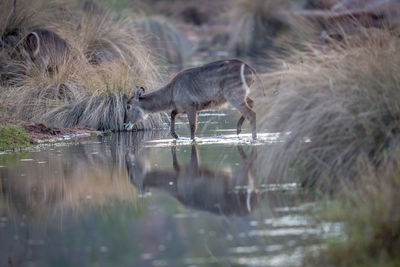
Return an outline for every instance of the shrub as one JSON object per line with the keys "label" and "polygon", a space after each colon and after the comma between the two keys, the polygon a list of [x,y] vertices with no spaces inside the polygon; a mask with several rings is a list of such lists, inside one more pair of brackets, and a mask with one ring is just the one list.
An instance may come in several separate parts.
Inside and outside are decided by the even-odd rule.
{"label": "shrub", "polygon": [[329,51],[315,55],[304,53],[297,55],[294,64],[285,64],[285,69],[264,76],[264,81],[268,88],[279,91],[275,96],[265,100],[264,111],[269,113],[260,120],[264,121],[263,126],[271,130],[278,130],[288,134],[283,143],[275,146],[265,160],[270,163],[266,171],[269,177],[286,177],[299,175],[304,185],[312,186],[317,183],[322,186],[335,182],[337,177],[353,177],[358,171],[356,167],[357,159],[365,157],[378,166],[391,158],[392,152],[399,146],[400,104],[400,67],[399,43],[395,33],[388,31],[373,32],[368,29],[362,37],[345,41]]}
{"label": "shrub", "polygon": [[274,49],[274,38],[289,29],[289,25],[286,10],[292,7],[292,1],[272,0],[238,0],[231,19],[231,26],[230,49],[237,55],[256,55],[261,53],[268,49]]}
{"label": "shrub", "polygon": [[26,132],[22,127],[16,125],[6,124],[0,124],[0,151],[11,149],[22,148],[30,145],[30,141]]}
{"label": "shrub", "polygon": [[145,37],[145,41],[151,48],[153,54],[157,57],[169,64],[174,64],[182,66],[186,61],[193,51],[193,46],[189,40],[177,29],[172,24],[167,22],[166,20],[159,17],[146,17],[135,21],[135,24],[138,29]]}
{"label": "shrub", "polygon": [[357,184],[349,185],[337,196],[336,200],[329,201],[322,214],[323,219],[338,221],[343,222],[344,228],[345,240],[341,238],[331,240],[326,248],[321,251],[316,255],[306,258],[306,265],[313,262],[319,265],[330,266],[398,266],[400,259],[398,252],[400,249],[400,215],[398,211],[398,204],[400,200],[400,173],[399,162],[400,156],[396,154],[397,160],[384,165],[378,169],[374,167],[374,163],[368,163],[360,164],[358,169],[360,176]]}
{"label": "shrub", "polygon": [[[49,1],[45,0],[38,0],[34,1],[28,0],[4,0],[0,6],[0,39],[3,43],[3,45],[10,49],[14,49],[20,39],[29,31],[35,28],[50,25],[54,22],[62,20],[68,16],[65,8],[64,1],[60,0],[53,0]],[[15,2],[15,10],[13,6]],[[0,47],[1,49],[1,42]]]}
{"label": "shrub", "polygon": [[[0,100],[12,107],[11,112],[19,119],[30,121],[44,121],[54,126],[65,127],[72,127],[78,125],[87,126],[99,129],[121,130],[124,111],[124,100],[132,94],[132,89],[137,85],[153,88],[157,87],[160,76],[148,49],[143,44],[143,35],[136,32],[132,20],[128,18],[122,19],[95,1],[85,1],[83,5],[74,1],[62,4],[63,1],[53,0],[47,3],[58,7],[69,16],[61,17],[58,21],[49,20],[47,27],[54,31],[64,38],[70,46],[72,53],[66,60],[59,65],[54,76],[35,68],[28,73],[21,72],[16,75],[5,75],[10,69],[1,70],[0,75],[6,79],[11,77],[12,81],[6,84]],[[1,51],[2,58],[10,59],[17,65],[21,65],[18,56],[10,56],[11,48],[6,48]],[[149,117],[149,123],[142,125],[163,127],[159,114]],[[34,5],[29,9],[17,9],[16,13],[23,12],[34,14],[39,6]],[[42,26],[39,17],[34,25]]]}

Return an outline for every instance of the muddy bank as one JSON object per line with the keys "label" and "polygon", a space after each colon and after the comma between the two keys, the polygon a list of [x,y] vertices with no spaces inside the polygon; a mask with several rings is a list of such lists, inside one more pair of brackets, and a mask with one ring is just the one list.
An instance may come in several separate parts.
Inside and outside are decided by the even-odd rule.
{"label": "muddy bank", "polygon": [[90,128],[81,126],[72,128],[64,128],[50,127],[42,123],[34,123],[19,121],[14,121],[10,120],[6,122],[2,121],[0,124],[0,151],[14,150],[22,149],[36,144],[69,141],[86,138],[89,138],[104,133]]}
{"label": "muddy bank", "polygon": [[50,127],[42,123],[26,123],[26,122],[21,125],[27,132],[30,139],[33,143],[38,143],[46,141],[55,141],[69,139],[67,140],[85,138],[103,133],[94,129],[82,126],[78,126],[73,128],[64,128]]}

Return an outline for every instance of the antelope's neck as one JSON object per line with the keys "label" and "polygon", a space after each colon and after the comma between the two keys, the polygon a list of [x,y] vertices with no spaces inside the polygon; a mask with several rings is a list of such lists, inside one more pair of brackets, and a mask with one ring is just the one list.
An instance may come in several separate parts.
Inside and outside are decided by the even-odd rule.
{"label": "antelope's neck", "polygon": [[157,112],[169,110],[173,108],[172,101],[172,92],[170,88],[169,84],[167,85],[162,87],[144,95],[140,97],[140,101],[139,101],[142,109],[148,112]]}

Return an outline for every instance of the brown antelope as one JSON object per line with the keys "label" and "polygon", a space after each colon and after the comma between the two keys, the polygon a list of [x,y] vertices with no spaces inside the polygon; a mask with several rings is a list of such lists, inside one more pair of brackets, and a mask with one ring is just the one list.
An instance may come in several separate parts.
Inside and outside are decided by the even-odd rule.
{"label": "brown antelope", "polygon": [[220,106],[228,102],[241,112],[242,116],[237,123],[237,134],[241,133],[241,127],[245,118],[249,120],[251,125],[253,139],[256,139],[256,114],[252,109],[254,102],[248,96],[250,89],[249,87],[254,83],[256,74],[255,70],[242,61],[234,59],[213,62],[199,67],[184,70],[180,72],[167,84],[152,92],[145,94],[143,87],[136,87],[133,96],[127,101],[124,120],[126,130],[131,130],[134,124],[146,118],[149,113],[171,110],[171,134],[175,139],[179,138],[175,131],[175,119],[178,114],[186,113],[189,121],[191,134],[191,139],[194,139],[197,126],[197,112],[201,110],[215,108]]}
{"label": "brown antelope", "polygon": [[257,158],[257,152],[255,146],[248,157],[240,145],[237,148],[242,160],[242,162],[233,174],[232,171],[214,170],[201,166],[197,146],[192,145],[190,163],[183,165],[178,162],[176,151],[176,147],[171,147],[173,166],[173,170],[165,169],[158,169],[152,170],[149,164],[143,161],[143,156],[137,157],[129,151],[126,155],[126,163],[129,179],[135,185],[140,195],[145,195],[150,188],[160,189],[167,192],[179,201],[186,206],[219,214],[230,215],[245,215],[250,213],[259,202],[261,198],[259,193],[254,187],[254,177],[256,173],[255,163]]}
{"label": "brown antelope", "polygon": [[51,73],[55,72],[57,70],[57,66],[63,63],[68,55],[70,51],[68,45],[64,39],[54,32],[49,30],[43,29],[35,29],[28,34],[22,41],[22,51],[28,70],[30,70],[34,66],[41,70],[45,70]]}

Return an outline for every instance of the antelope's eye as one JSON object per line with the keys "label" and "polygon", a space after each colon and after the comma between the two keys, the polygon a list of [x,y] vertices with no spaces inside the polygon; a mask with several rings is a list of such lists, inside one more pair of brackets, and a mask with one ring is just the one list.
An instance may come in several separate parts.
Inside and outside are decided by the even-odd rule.
{"label": "antelope's eye", "polygon": [[127,105],[126,109],[129,110],[131,109],[131,105]]}

